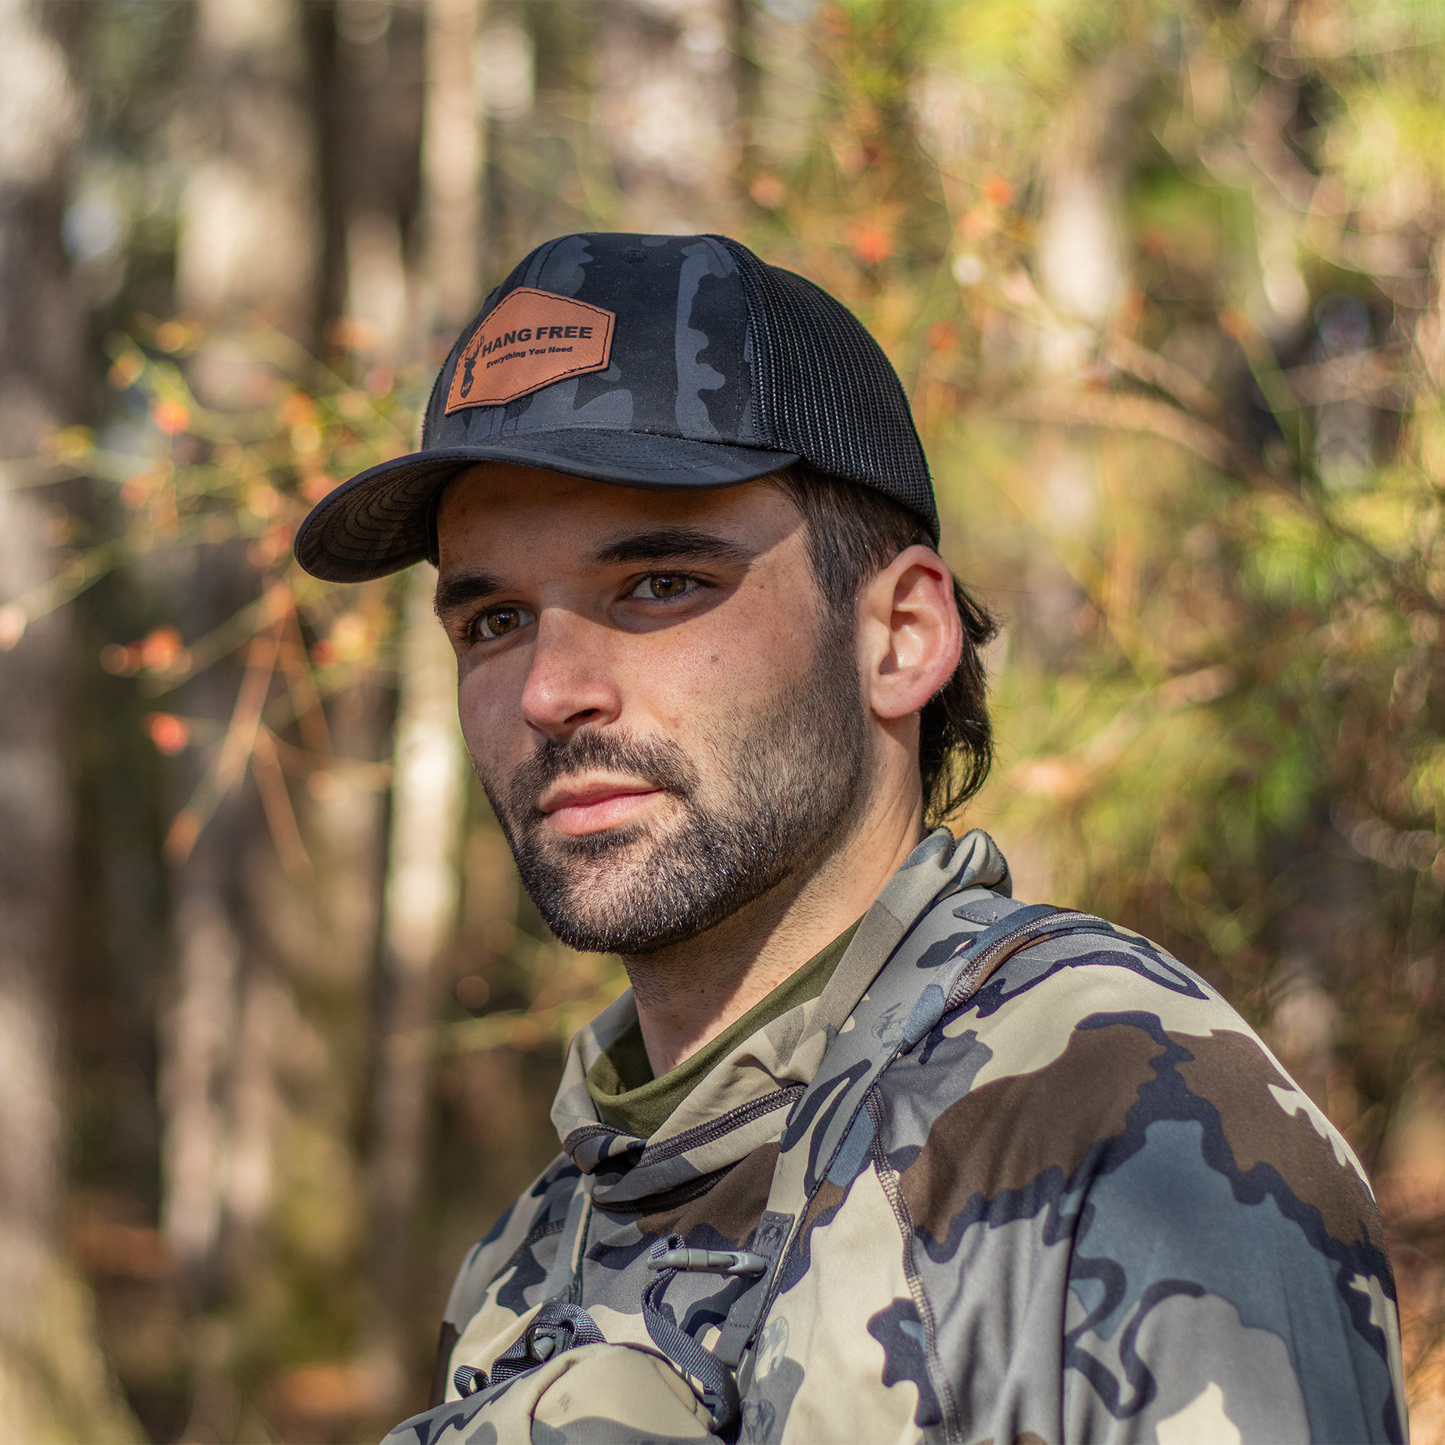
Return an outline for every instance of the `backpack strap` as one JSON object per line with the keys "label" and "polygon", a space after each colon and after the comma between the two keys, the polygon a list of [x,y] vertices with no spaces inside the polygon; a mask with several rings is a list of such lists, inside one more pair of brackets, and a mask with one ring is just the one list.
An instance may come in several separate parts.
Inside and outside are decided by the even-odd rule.
{"label": "backpack strap", "polygon": [[[955,893],[933,905],[894,952],[850,1017],[849,1027],[832,1038],[811,1083],[791,1109],[781,1142],[765,1219],[788,1218],[787,1238],[766,1276],[744,1295],[730,1314],[719,1342],[719,1355],[739,1360],[739,1388],[746,1394],[755,1338],[782,1286],[809,1201],[828,1177],[843,1186],[852,1179],[873,1141],[874,1125],[863,1104],[882,1073],[897,1059],[911,1052],[948,1014],[963,1006],[1010,956],[1045,939],[1084,931],[1119,936],[1114,926],[1089,914],[1042,905],[1020,906],[981,931],[966,932],[958,926],[971,910]],[[920,974],[933,976],[919,988]]]}
{"label": "backpack strap", "polygon": [[655,1248],[657,1276],[644,1292],[643,1315],[655,1345],[685,1373],[701,1382],[717,1436],[728,1442],[737,1439],[740,1397],[748,1390],[756,1336],[781,1288],[809,1201],[827,1178],[843,1186],[854,1177],[873,1141],[873,1124],[863,1105],[881,1074],[898,1058],[910,1053],[948,1013],[962,1006],[1010,955],[1044,939],[1077,932],[1117,933],[1113,926],[1088,914],[1041,905],[1012,905],[1001,919],[991,906],[979,913],[980,898],[999,905],[1000,900],[979,890],[950,891],[929,906],[888,958],[842,1029],[831,1037],[814,1078],[793,1105],[784,1128],[767,1206],[744,1258],[756,1280],[736,1300],[723,1323],[716,1349],[710,1350],[680,1329],[662,1305],[662,1295],[674,1273],[709,1264],[673,1263],[687,1253],[676,1239],[661,1240]]}

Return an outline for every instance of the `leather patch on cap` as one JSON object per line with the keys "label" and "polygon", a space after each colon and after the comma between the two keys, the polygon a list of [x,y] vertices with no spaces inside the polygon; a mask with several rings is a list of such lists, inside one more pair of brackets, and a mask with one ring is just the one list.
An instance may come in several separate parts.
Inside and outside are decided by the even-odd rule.
{"label": "leather patch on cap", "polygon": [[518,287],[499,303],[477,328],[459,357],[447,397],[445,415],[467,407],[503,404],[565,378],[607,368],[615,320],[613,312],[569,298],[528,287]]}

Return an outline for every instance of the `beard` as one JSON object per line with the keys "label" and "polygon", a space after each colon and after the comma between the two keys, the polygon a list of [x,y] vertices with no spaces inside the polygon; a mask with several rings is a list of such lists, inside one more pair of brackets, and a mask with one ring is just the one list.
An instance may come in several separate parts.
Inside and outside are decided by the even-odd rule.
{"label": "beard", "polygon": [[[695,757],[670,739],[584,728],[565,741],[550,740],[505,780],[478,772],[516,860],[523,885],[550,929],[564,943],[578,950],[640,957],[695,938],[798,873],[811,869],[847,836],[862,807],[872,754],[853,647],[851,620],[827,616],[809,670],[770,706],[750,714],[734,707],[703,728]],[[591,768],[644,779],[676,800],[675,817],[659,823],[647,817],[590,835],[564,838],[548,832],[536,800],[555,780]]]}

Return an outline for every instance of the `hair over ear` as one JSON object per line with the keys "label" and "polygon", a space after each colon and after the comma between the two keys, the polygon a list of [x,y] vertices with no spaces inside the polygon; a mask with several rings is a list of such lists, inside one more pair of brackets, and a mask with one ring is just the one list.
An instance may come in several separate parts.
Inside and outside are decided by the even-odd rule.
{"label": "hair over ear", "polygon": [[[933,548],[933,540],[922,520],[893,500],[868,487],[824,473],[802,461],[769,479],[794,502],[805,522],[811,567],[826,604],[852,619],[859,590],[901,552],[913,544]],[[919,763],[926,821],[931,827],[942,823],[979,790],[991,769],[993,750],[982,649],[998,633],[995,619],[954,577],[953,592],[963,634],[962,654],[955,672],[920,712]]]}

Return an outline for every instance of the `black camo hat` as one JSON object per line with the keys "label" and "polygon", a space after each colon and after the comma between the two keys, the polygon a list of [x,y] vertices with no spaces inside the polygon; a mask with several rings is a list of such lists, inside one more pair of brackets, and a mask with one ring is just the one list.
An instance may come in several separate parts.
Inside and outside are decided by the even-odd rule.
{"label": "black camo hat", "polygon": [[478,462],[506,461],[631,487],[671,490],[725,486],[755,479],[804,459],[824,472],[878,489],[917,514],[937,541],[938,518],[927,465],[901,384],[882,350],[852,314],[824,291],[796,274],[765,264],[741,244],[721,236],[663,236],[595,233],[563,236],[534,250],[488,298],[478,317],[463,331],[437,378],[424,417],[420,450],[365,471],[331,492],[308,515],[296,536],[296,557],[307,572],[331,581],[363,581],[436,556],[433,506],[447,480]]}

